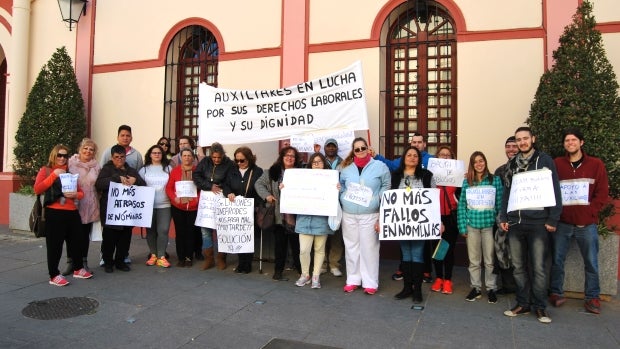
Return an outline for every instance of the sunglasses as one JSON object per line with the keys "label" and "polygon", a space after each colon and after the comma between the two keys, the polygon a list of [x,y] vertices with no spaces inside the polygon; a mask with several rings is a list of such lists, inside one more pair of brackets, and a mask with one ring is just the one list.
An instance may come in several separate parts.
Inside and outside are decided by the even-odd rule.
{"label": "sunglasses", "polygon": [[364,147],[355,148],[354,151],[355,153],[359,153],[367,150],[369,148],[362,146]]}
{"label": "sunglasses", "polygon": [[160,146],[164,146],[168,147],[170,145],[167,143],[162,142],[162,143],[157,144]]}
{"label": "sunglasses", "polygon": [[69,157],[69,155],[65,153],[57,153],[57,158],[63,158],[68,159]]}
{"label": "sunglasses", "polygon": [[237,163],[241,163],[241,164],[246,162],[246,159],[235,159],[236,164]]}

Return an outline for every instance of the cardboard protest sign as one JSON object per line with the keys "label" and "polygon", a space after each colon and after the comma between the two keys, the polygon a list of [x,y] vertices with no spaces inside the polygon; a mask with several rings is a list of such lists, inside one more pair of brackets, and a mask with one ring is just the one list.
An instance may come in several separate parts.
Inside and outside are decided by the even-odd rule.
{"label": "cardboard protest sign", "polygon": [[478,210],[495,210],[496,188],[489,185],[481,185],[477,186],[470,187],[466,190],[467,206],[469,209]]}
{"label": "cardboard protest sign", "polygon": [[227,198],[220,198],[218,201],[218,206],[216,210],[216,225],[218,244],[218,251],[229,253],[250,253],[254,252],[254,199],[237,196],[233,203]]}
{"label": "cardboard protest sign", "polygon": [[284,173],[283,182],[284,186],[281,190],[280,197],[280,212],[287,213],[328,216],[336,216],[339,203],[337,186],[339,177],[338,171],[334,170],[314,169],[287,169]]}
{"label": "cardboard protest sign", "polygon": [[443,186],[462,187],[465,171],[465,166],[462,160],[430,158],[428,162],[428,167],[427,169],[433,173],[433,178],[435,179],[436,185]]}
{"label": "cardboard protest sign", "polygon": [[325,130],[346,128],[356,130],[365,130],[369,129],[366,101],[361,64],[360,60],[350,66],[333,74],[285,88],[269,90],[235,90],[215,88],[204,83],[199,84],[199,140],[202,147],[217,141],[224,144],[237,144],[241,140],[245,143],[272,141],[287,138],[294,135]]}
{"label": "cardboard protest sign", "polygon": [[79,174],[63,173],[58,176],[59,177],[61,181],[61,190],[63,193],[72,192],[77,192],[77,187]]}
{"label": "cardboard protest sign", "polygon": [[556,204],[551,170],[547,169],[535,170],[518,173],[513,176],[510,190],[510,194],[507,208],[507,212],[526,209],[532,209],[555,206]]}
{"label": "cardboard protest sign", "polygon": [[181,198],[185,197],[186,198],[192,198],[197,197],[197,188],[194,182],[190,180],[186,180],[184,181],[176,181],[175,184],[175,192],[177,197]]}
{"label": "cardboard protest sign", "polygon": [[105,220],[105,225],[124,226],[151,227],[155,189],[151,187],[145,186],[126,186],[119,183],[111,182],[109,187],[107,208]]}
{"label": "cardboard protest sign", "polygon": [[379,221],[380,225],[379,236],[379,240],[429,240],[441,238],[441,218],[439,193],[439,189],[433,188],[422,188],[420,189],[401,189],[385,191],[382,196],[379,214]]}
{"label": "cardboard protest sign", "polygon": [[589,205],[589,188],[590,180],[583,178],[579,179],[567,180],[560,181],[560,187],[562,198],[562,205],[566,206],[575,205]]}
{"label": "cardboard protest sign", "polygon": [[216,227],[216,209],[220,198],[224,196],[221,194],[216,194],[211,191],[201,191],[198,206],[198,210],[196,219],[195,224],[197,226],[215,229]]}

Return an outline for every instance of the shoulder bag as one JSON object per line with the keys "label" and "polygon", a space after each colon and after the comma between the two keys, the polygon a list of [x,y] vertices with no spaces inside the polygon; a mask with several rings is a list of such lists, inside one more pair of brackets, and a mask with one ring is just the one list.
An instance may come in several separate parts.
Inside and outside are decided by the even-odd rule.
{"label": "shoulder bag", "polygon": [[45,237],[45,208],[42,204],[40,198],[40,194],[36,198],[35,202],[29,216],[29,224],[30,230],[34,233],[37,238]]}

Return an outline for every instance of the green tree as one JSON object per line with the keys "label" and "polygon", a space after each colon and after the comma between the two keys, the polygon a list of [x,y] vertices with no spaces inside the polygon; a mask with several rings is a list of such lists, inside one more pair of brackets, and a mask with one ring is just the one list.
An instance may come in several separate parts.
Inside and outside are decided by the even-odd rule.
{"label": "green tree", "polygon": [[15,161],[13,167],[16,174],[22,177],[24,185],[32,184],[40,167],[47,163],[49,154],[53,147],[58,144],[63,144],[71,148],[75,148],[86,134],[86,125],[84,103],[77,81],[71,60],[65,47],[61,47],[54,53],[50,59],[42,68],[28,97],[26,109],[19,123],[16,135],[16,146],[14,150]]}

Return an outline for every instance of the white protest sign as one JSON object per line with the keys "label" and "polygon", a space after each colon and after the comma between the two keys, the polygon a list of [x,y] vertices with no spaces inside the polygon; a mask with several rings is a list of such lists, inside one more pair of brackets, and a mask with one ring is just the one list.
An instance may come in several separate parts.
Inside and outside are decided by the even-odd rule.
{"label": "white protest sign", "polygon": [[58,176],[60,177],[62,190],[63,193],[72,192],[77,192],[77,186],[79,174],[63,173]]}
{"label": "white protest sign", "polygon": [[560,188],[562,196],[562,203],[564,206],[579,205],[589,205],[589,183],[590,183],[588,179],[582,178],[583,179],[565,180],[560,181]]}
{"label": "white protest sign", "polygon": [[254,253],[254,199],[237,196],[233,203],[227,198],[220,198],[218,202],[218,207],[216,211],[216,225],[218,244],[218,251],[229,253]]}
{"label": "white protest sign", "polygon": [[346,128],[357,130],[365,130],[369,128],[366,102],[361,63],[359,60],[350,66],[333,74],[285,88],[269,90],[234,90],[215,88],[204,83],[199,84],[199,140],[201,146],[207,146],[216,141],[225,144],[237,144],[241,140],[247,144],[255,142],[273,141],[288,138],[293,134],[301,134],[323,130]]}
{"label": "white protest sign", "polygon": [[119,183],[111,182],[109,187],[107,209],[105,220],[105,225],[124,226],[151,227],[155,189],[151,187],[145,186],[126,186]]}
{"label": "white protest sign", "polygon": [[221,194],[216,194],[211,191],[201,191],[198,206],[197,215],[195,223],[196,227],[197,226],[215,229],[216,227],[216,209],[220,198],[224,196]]}
{"label": "white protest sign", "polygon": [[461,187],[464,178],[465,170],[465,166],[462,160],[431,158],[429,160],[427,169],[433,173],[433,178],[435,179],[436,185],[441,186]]}
{"label": "white protest sign", "polygon": [[175,188],[176,196],[180,198],[193,198],[197,197],[197,188],[194,182],[193,181],[189,181],[185,180],[187,181],[179,181],[175,182]]}
{"label": "white protest sign", "polygon": [[290,145],[296,148],[299,152],[314,153],[314,137],[311,135],[291,135],[290,138]]}
{"label": "white protest sign", "polygon": [[343,199],[348,201],[365,207],[369,207],[373,194],[372,190],[368,187],[361,184],[355,183],[348,183],[346,190],[343,195]]}
{"label": "white protest sign", "polygon": [[419,189],[401,189],[385,191],[382,196],[379,214],[379,221],[380,225],[379,236],[379,240],[429,240],[441,238],[441,215],[440,208],[439,189],[433,188],[421,188]]}
{"label": "white protest sign", "polygon": [[318,144],[321,145],[321,152],[325,155],[325,151],[324,147],[325,143],[328,139],[335,139],[338,144],[338,155],[344,159],[348,155],[351,150],[351,146],[355,137],[355,131],[350,129],[343,129],[339,130],[335,130],[321,131],[312,133],[314,140],[314,144]]}
{"label": "white protest sign", "polygon": [[475,210],[494,210],[495,208],[496,188],[492,186],[488,185],[480,185],[482,186],[469,187],[466,191],[467,204],[468,208]]}
{"label": "white protest sign", "polygon": [[339,202],[338,196],[339,192],[337,187],[339,176],[338,171],[334,170],[314,169],[288,169],[284,171],[283,182],[284,187],[280,191],[280,213],[287,213],[326,216],[336,216]]}
{"label": "white protest sign", "polygon": [[540,170],[535,170],[518,173],[513,176],[507,210],[509,212],[526,209],[540,209],[544,207],[556,206],[551,170],[547,169]]}

